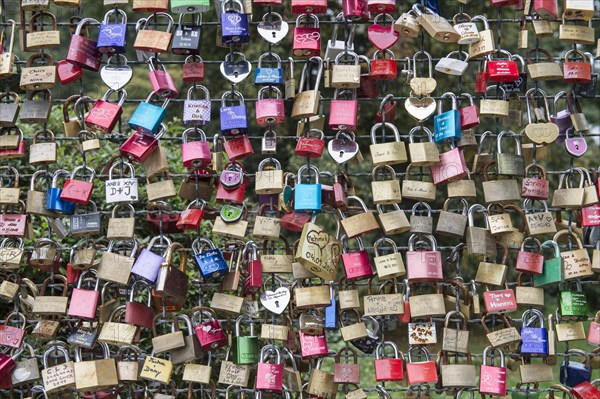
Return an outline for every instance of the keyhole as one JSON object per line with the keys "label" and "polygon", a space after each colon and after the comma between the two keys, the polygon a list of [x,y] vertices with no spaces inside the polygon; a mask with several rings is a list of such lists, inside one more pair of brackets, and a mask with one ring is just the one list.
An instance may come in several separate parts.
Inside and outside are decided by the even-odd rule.
{"label": "keyhole", "polygon": [[276,38],[276,32],[272,32],[272,37],[275,38]]}
{"label": "keyhole", "polygon": [[279,307],[279,301],[275,301],[276,307]]}
{"label": "keyhole", "polygon": [[579,145],[576,141],[575,146],[576,150],[579,150]]}
{"label": "keyhole", "polygon": [[339,153],[339,156],[342,157],[343,157],[344,153],[344,152],[342,149]]}

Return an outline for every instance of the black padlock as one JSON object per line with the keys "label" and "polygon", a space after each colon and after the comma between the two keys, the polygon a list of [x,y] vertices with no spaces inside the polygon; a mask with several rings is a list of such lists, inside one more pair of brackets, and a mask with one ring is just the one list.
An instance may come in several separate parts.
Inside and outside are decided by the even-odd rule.
{"label": "black padlock", "polygon": [[87,213],[82,212],[83,205],[79,204],[76,204],[74,214],[70,216],[71,224],[71,234],[74,236],[92,235],[100,232],[100,214],[97,209],[96,205],[93,201],[89,201],[85,207],[89,209]]}
{"label": "black padlock", "polygon": [[[172,43],[172,51],[175,54],[190,55],[197,55],[200,53],[201,41],[201,36],[202,14],[186,14],[184,13],[180,15],[178,24],[174,32]],[[191,22],[185,23],[185,15],[192,15],[193,19]]]}

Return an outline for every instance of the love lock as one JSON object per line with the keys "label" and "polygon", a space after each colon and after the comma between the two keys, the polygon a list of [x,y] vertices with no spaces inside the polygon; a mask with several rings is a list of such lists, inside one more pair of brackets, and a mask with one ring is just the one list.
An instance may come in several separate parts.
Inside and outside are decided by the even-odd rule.
{"label": "love lock", "polygon": [[334,139],[330,140],[328,144],[328,152],[333,160],[340,165],[344,164],[354,158],[359,152],[359,147],[355,140],[355,136],[353,132],[342,130],[337,133]]}

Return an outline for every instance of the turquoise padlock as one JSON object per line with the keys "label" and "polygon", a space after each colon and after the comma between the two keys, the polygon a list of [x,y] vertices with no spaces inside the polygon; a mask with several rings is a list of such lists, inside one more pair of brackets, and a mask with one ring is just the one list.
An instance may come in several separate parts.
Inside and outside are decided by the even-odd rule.
{"label": "turquoise padlock", "polygon": [[[298,171],[297,181],[294,190],[294,209],[297,211],[305,211],[320,212],[321,210],[322,196],[322,187],[319,181],[319,170],[313,165],[305,165],[300,167]],[[315,172],[315,184],[307,183],[302,183],[302,173],[308,169]]]}
{"label": "turquoise padlock", "polygon": [[168,98],[164,100],[160,107],[149,102],[156,94],[153,90],[144,102],[140,103],[129,120],[129,126],[136,131],[145,134],[154,136],[158,133],[161,124],[166,114],[165,109],[171,100]]}

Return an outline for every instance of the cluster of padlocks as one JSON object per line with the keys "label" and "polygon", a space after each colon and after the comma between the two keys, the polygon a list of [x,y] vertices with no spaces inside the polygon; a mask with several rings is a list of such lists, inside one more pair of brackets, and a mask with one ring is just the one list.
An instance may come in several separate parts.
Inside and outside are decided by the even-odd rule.
{"label": "cluster of padlocks", "polygon": [[[597,75],[593,73],[596,17],[592,0],[488,0],[476,5],[467,0],[342,0],[341,6],[322,0],[220,0],[104,0],[104,20],[87,17],[85,0],[21,0],[13,10],[4,6],[0,78],[6,89],[0,96],[0,340],[0,397],[167,398],[187,397],[386,398],[600,398],[600,217],[598,155],[598,118],[588,122],[582,107],[598,106]],[[229,49],[223,60],[204,62],[200,49],[208,27],[216,26],[217,47]],[[151,89],[146,98],[127,98],[133,75],[132,65],[146,69]],[[101,98],[89,97],[82,80],[93,76],[107,86]],[[411,55],[399,59],[391,49],[398,43],[421,43]],[[62,107],[62,133],[50,131],[52,107]],[[246,55],[251,43],[267,44],[268,50],[253,61]],[[62,89],[79,85],[82,93],[54,99]],[[169,118],[180,118],[183,132],[174,137]],[[541,45],[554,49],[556,38],[564,47],[558,59]],[[216,101],[209,94],[223,84],[232,84]],[[334,26],[329,39],[320,33],[323,20]],[[380,104],[376,114],[359,111],[370,102]],[[368,138],[370,156],[362,157],[360,139]],[[259,22],[251,22],[257,8],[267,11]],[[288,58],[273,51],[291,43]],[[65,43],[59,27],[70,28],[70,43]],[[27,59],[15,62],[16,42]],[[260,140],[260,162],[256,157],[252,139]],[[452,91],[442,90],[433,75],[441,78]],[[290,126],[297,136],[276,135]],[[137,61],[127,63],[130,49],[136,50]],[[559,172],[544,168],[563,160]],[[66,9],[72,16],[68,22],[58,21]],[[128,23],[133,11],[145,16]],[[253,76],[256,89],[243,86]],[[175,166],[169,154],[181,154]],[[51,51],[65,58],[55,63]]]}

